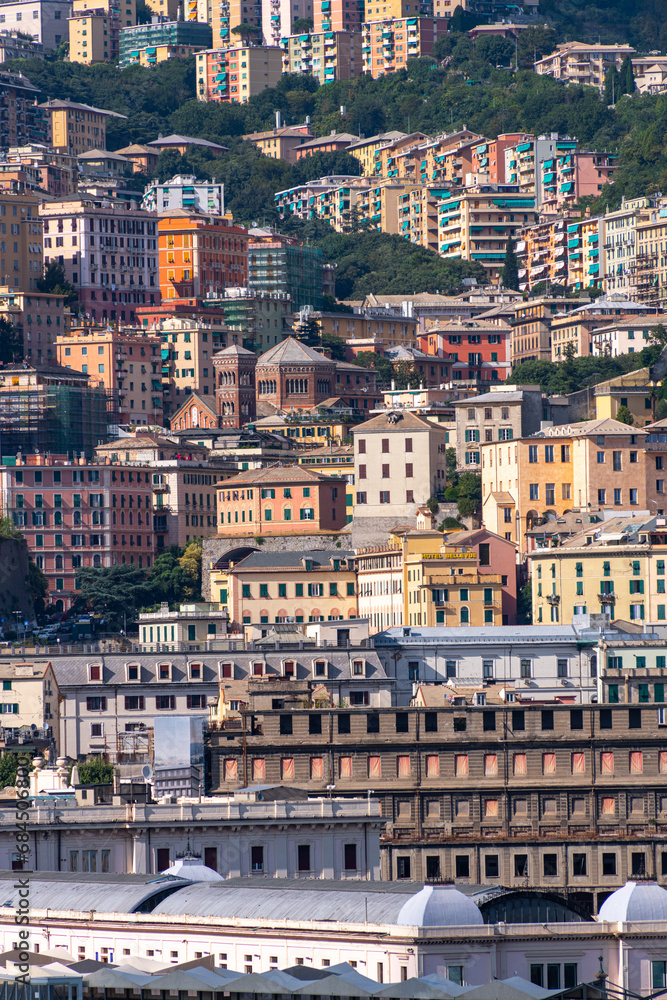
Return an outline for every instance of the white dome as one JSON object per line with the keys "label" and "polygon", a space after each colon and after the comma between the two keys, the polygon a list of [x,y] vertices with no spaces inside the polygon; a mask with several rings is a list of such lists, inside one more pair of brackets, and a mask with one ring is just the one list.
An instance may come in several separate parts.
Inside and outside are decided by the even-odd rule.
{"label": "white dome", "polygon": [[622,888],[612,893],[605,901],[600,909],[598,916],[599,921],[621,922],[636,921],[650,921],[667,920],[667,891],[655,882],[638,882],[629,881]]}
{"label": "white dome", "polygon": [[409,898],[399,911],[396,921],[397,925],[410,926],[463,926],[483,924],[483,917],[477,905],[468,897],[453,886],[427,886]]}
{"label": "white dome", "polygon": [[175,877],[187,879],[194,882],[218,882],[222,881],[222,876],[217,872],[209,867],[203,865],[200,858],[189,857],[185,857],[176,860],[176,862],[161,874],[171,875]]}

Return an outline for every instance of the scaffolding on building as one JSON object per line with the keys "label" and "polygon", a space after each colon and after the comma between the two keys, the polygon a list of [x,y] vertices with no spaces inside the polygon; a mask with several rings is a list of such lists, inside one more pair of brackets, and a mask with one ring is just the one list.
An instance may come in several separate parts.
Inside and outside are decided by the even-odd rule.
{"label": "scaffolding on building", "polygon": [[27,385],[0,385],[0,447],[3,456],[12,456],[18,452],[27,453],[81,454],[90,458],[99,444],[117,437],[118,411],[116,396],[104,388],[39,382]]}

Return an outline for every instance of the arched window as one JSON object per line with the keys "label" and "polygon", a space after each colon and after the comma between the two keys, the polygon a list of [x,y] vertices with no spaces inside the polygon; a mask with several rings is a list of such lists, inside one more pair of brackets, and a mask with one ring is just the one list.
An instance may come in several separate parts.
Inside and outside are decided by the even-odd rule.
{"label": "arched window", "polygon": [[460,610],[460,624],[469,624],[470,620],[469,613],[469,607],[463,606]]}

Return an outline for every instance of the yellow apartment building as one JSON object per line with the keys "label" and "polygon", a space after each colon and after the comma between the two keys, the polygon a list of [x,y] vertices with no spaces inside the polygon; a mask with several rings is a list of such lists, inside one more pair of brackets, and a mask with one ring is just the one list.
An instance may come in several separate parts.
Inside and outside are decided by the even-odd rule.
{"label": "yellow apartment building", "polygon": [[418,320],[408,317],[387,316],[381,313],[374,314],[372,310],[367,313],[359,314],[327,313],[316,312],[310,315],[317,321],[322,333],[336,336],[348,341],[371,341],[375,339],[381,341],[385,348],[404,346],[416,347],[416,339]]}
{"label": "yellow apartment building", "polygon": [[116,113],[69,101],[53,99],[40,106],[46,110],[49,122],[49,144],[58,152],[77,156],[92,149],[106,150],[106,122],[109,117],[126,118]]}
{"label": "yellow apartment building", "polygon": [[35,364],[56,361],[56,338],[66,332],[70,314],[64,305],[65,297],[48,293],[33,292],[29,293],[19,292],[6,285],[0,287],[0,315],[13,325],[21,335],[23,340],[23,357]]}
{"label": "yellow apartment building", "polygon": [[[407,138],[406,133],[395,130],[365,138],[353,143],[348,147],[347,152],[358,160],[362,166],[362,174],[369,177],[375,173],[376,156],[379,150]],[[426,139],[425,135],[420,137]]]}
{"label": "yellow apartment building", "polygon": [[422,626],[485,626],[514,623],[516,610],[516,550],[514,545],[484,529],[446,533],[425,529],[395,529],[386,545],[365,547],[358,550],[356,558],[359,616],[369,619],[371,635],[394,625]]}
{"label": "yellow apartment building", "polygon": [[653,306],[664,306],[667,299],[667,255],[664,249],[664,242],[667,235],[667,217],[661,212],[651,212],[650,219],[638,223],[636,230],[636,241],[637,253],[635,274],[630,278],[632,295],[637,299]]}
{"label": "yellow apartment building", "polygon": [[531,292],[536,285],[544,282],[564,286],[568,284],[568,273],[567,220],[560,218],[540,222],[520,229],[517,235],[516,252],[521,261],[519,269],[519,287],[522,292],[527,291]]}
{"label": "yellow apartment building", "polygon": [[634,420],[634,426],[642,427],[653,423],[653,414],[657,399],[658,383],[651,380],[649,368],[643,368],[622,375],[598,384],[592,389],[595,405],[595,413],[598,418],[616,418],[619,408],[623,406],[629,408]]}
{"label": "yellow apartment building", "polygon": [[511,340],[511,361],[513,366],[529,360],[551,360],[551,330],[552,324],[560,314],[568,312],[580,304],[578,300],[566,300],[541,297],[529,300],[517,306],[514,318],[511,322],[512,329]]}
{"label": "yellow apartment building", "polygon": [[592,525],[556,547],[538,548],[528,555],[532,584],[533,622],[537,624],[550,622],[571,623],[574,615],[590,613],[606,613],[614,620],[660,623],[667,620],[666,566],[667,548],[667,523],[664,517],[617,517]]}
{"label": "yellow apartment building", "polygon": [[39,199],[31,195],[16,195],[12,193],[0,191],[0,265],[2,276],[1,280],[4,287],[16,292],[24,292],[37,291],[37,281],[43,276],[42,224],[38,214]]}
{"label": "yellow apartment building", "polygon": [[635,54],[635,48],[617,43],[609,45],[591,44],[575,41],[569,41],[559,45],[555,51],[534,63],[535,72],[539,75],[548,75],[563,82],[596,87],[601,93],[604,89],[605,79],[610,67],[621,68],[624,58]]}
{"label": "yellow apartment building", "polygon": [[2,690],[0,694],[0,706],[7,728],[44,729],[49,726],[58,746],[60,737],[59,713],[60,699],[58,683],[51,663],[42,661],[37,663],[25,662],[0,663],[0,679],[2,683]]}
{"label": "yellow apartment building", "polygon": [[223,557],[210,571],[211,594],[229,609],[230,620],[237,631],[244,625],[261,625],[325,621],[357,618],[356,576],[353,563],[353,552],[342,549],[286,552],[263,552],[248,546],[230,554],[230,558]]}
{"label": "yellow apartment building", "polygon": [[367,224],[369,228],[388,233],[409,236],[410,220],[410,197],[416,186],[405,182],[389,180],[382,180],[376,185],[358,193],[357,206],[360,223]]}
{"label": "yellow apartment building", "polygon": [[586,510],[591,506],[619,511],[648,510],[654,513],[667,507],[662,471],[663,455],[667,455],[667,442],[656,442],[652,452],[647,447],[645,429],[634,428],[608,418],[551,427],[532,437],[510,442],[481,443],[482,466],[481,470],[484,520],[491,530],[501,533],[503,525],[521,548],[525,548],[525,534],[543,517],[556,518],[571,510]]}

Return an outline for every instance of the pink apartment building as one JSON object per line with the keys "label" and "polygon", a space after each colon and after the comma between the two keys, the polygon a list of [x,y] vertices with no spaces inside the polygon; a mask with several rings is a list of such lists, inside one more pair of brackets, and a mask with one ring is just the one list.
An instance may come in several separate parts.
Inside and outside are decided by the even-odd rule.
{"label": "pink apartment building", "polygon": [[48,601],[60,611],[69,610],[76,596],[78,571],[85,567],[106,567],[119,564],[133,564],[140,568],[151,568],[154,552],[152,497],[152,473],[149,466],[115,466],[66,460],[62,457],[26,456],[25,464],[0,467],[0,494],[3,512],[25,536],[31,556],[49,579]]}
{"label": "pink apartment building", "polygon": [[574,150],[565,154],[541,160],[542,199],[541,210],[547,213],[561,213],[569,207],[575,205],[580,198],[589,195],[597,197],[605,184],[614,177],[616,157],[612,154]]}

